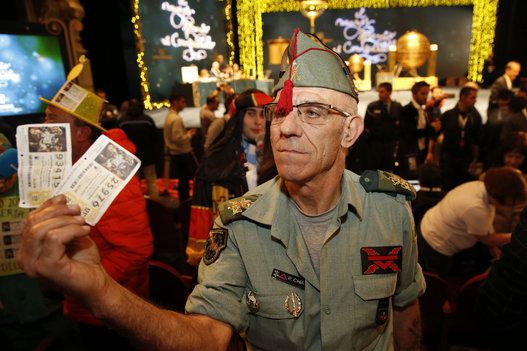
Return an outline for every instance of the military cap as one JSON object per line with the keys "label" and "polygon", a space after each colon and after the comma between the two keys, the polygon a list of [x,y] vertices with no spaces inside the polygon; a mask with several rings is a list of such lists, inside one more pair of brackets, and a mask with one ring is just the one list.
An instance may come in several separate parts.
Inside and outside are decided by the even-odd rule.
{"label": "military cap", "polygon": [[330,89],[350,95],[358,102],[358,92],[353,82],[352,76],[345,62],[338,54],[322,43],[315,35],[303,33],[296,28],[290,41],[290,44],[283,54],[280,78],[273,90],[275,96],[278,91],[282,90],[277,107],[277,112],[281,114],[288,114],[292,109],[292,91],[293,87],[317,87]]}

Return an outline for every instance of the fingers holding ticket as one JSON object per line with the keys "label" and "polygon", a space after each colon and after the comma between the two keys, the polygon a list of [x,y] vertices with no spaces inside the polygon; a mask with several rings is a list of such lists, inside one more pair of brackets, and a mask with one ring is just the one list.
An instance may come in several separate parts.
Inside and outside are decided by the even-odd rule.
{"label": "fingers holding ticket", "polygon": [[[17,262],[26,272],[29,276],[48,279],[56,283],[67,281],[72,271],[73,266],[78,263],[69,257],[80,257],[77,252],[68,250],[72,246],[79,246],[74,244],[75,240],[90,240],[84,237],[90,232],[90,227],[86,225],[84,220],[80,215],[80,208],[76,205],[67,205],[65,196],[61,195],[47,200],[37,209],[29,215],[22,236],[22,245],[17,254]],[[89,262],[93,263],[97,256],[92,254]],[[88,256],[83,255],[85,263]],[[87,250],[93,250],[88,245]]]}

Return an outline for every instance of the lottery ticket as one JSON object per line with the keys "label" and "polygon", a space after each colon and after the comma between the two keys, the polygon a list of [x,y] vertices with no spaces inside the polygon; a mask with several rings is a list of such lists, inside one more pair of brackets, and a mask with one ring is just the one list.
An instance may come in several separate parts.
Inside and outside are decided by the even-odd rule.
{"label": "lottery ticket", "polygon": [[53,195],[63,194],[67,197],[68,203],[78,204],[81,209],[81,214],[89,225],[95,225],[115,198],[140,167],[140,160],[131,153],[102,134],[96,141],[74,165],[63,181],[55,191]]}
{"label": "lottery ticket", "polygon": [[57,188],[64,178],[65,173],[68,172],[72,165],[71,156],[71,143],[70,128],[69,124],[30,124],[17,127],[16,140],[17,138],[18,160],[19,193],[20,197],[19,206],[23,208],[35,208],[51,197],[54,190]]}

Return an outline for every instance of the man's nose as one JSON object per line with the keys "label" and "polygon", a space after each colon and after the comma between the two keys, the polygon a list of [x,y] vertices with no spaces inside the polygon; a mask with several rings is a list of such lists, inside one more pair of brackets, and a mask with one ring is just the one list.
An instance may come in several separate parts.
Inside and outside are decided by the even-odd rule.
{"label": "man's nose", "polygon": [[280,129],[282,134],[287,135],[300,135],[302,129],[300,125],[301,122],[297,112],[294,108],[293,110],[288,113],[283,119],[282,123],[280,125]]}

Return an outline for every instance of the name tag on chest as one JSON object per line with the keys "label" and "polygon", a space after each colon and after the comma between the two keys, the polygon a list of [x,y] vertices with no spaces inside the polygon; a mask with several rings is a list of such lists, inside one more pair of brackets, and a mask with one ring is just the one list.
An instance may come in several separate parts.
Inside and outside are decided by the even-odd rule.
{"label": "name tag on chest", "polygon": [[279,270],[275,268],[272,273],[272,277],[277,280],[291,285],[301,289],[304,290],[305,288],[305,279],[301,277],[290,274]]}

